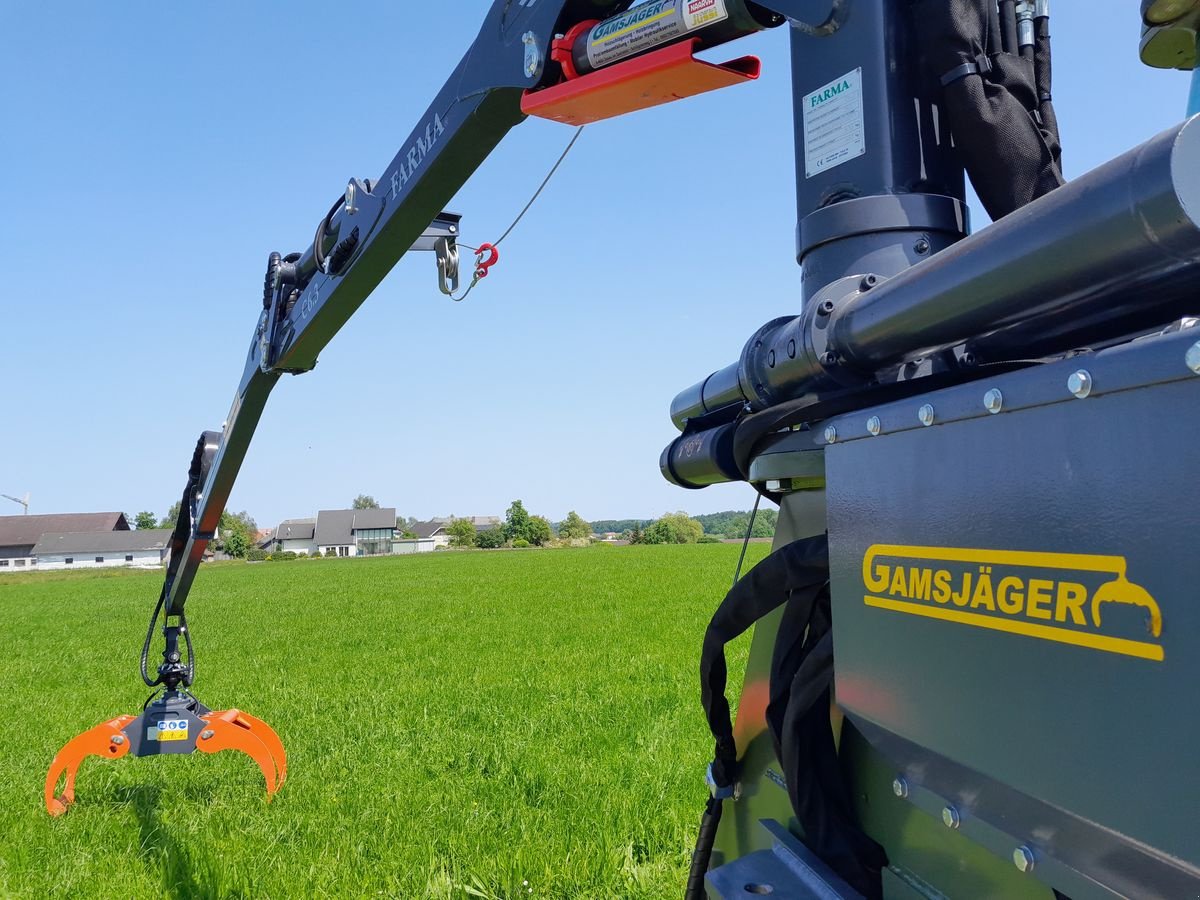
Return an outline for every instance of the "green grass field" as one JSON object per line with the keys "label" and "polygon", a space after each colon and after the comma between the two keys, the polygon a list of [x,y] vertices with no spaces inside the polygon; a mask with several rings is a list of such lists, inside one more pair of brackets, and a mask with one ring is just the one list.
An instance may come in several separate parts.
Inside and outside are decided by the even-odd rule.
{"label": "green grass field", "polygon": [[[42,807],[42,782],[54,752],[75,733],[120,713],[138,713],[147,693],[135,671],[145,624],[161,581],[158,573],[99,572],[4,576],[0,587],[0,896],[55,897],[671,897],[680,895],[704,797],[703,770],[712,748],[698,702],[698,653],[706,621],[729,584],[739,548],[726,544],[547,551],[450,553],[383,559],[211,565],[202,570],[189,603],[189,622],[198,645],[196,695],[214,709],[239,706],[273,724],[289,750],[289,779],[269,805],[257,766],[241,753],[87,762],[80,772],[77,803],[65,817],[51,820]],[[744,637],[731,655],[731,672],[740,671],[749,643]],[[754,545],[747,562],[760,559],[768,548]]]}

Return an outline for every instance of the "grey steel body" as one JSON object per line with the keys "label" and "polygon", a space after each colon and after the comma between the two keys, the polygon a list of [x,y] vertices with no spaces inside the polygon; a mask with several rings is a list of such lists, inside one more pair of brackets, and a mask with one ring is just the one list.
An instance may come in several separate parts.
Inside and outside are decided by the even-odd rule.
{"label": "grey steel body", "polygon": [[[137,757],[160,755],[185,755],[193,752],[207,725],[201,717],[210,713],[209,709],[185,691],[169,690],[154,699],[139,716],[122,730],[130,744],[130,752]],[[148,733],[150,728],[156,728],[158,723],[166,720],[182,721],[187,723],[186,738],[174,740],[159,740]]]}
{"label": "grey steel body", "polygon": [[[841,740],[859,813],[868,832],[886,843],[892,870],[885,882],[923,896],[1048,895],[1051,887],[1071,897],[1180,897],[1200,893],[1200,843],[1193,813],[1200,805],[1200,773],[1192,762],[1200,734],[1189,692],[1200,679],[1200,611],[1193,602],[1200,564],[1193,548],[1200,494],[1195,478],[1200,462],[1194,419],[1200,385],[1200,329],[1185,326],[1167,334],[833,418],[833,443],[819,429],[783,435],[753,462],[752,480],[793,477],[825,486],[828,509],[838,705],[847,717]],[[878,608],[864,603],[863,557],[877,544],[1122,556],[1128,561],[1128,577],[1156,598],[1162,613],[1161,662]],[[772,754],[760,739],[747,748],[742,794],[722,827],[718,847],[729,861],[772,846],[759,819],[791,820]],[[821,526],[823,510],[801,491],[783,497],[779,545]],[[1105,611],[1106,631],[1147,641],[1145,609],[1115,605]],[[774,630],[766,620],[755,636],[746,688],[769,667]],[[1077,391],[1079,371],[1087,372],[1092,388],[1081,400]],[[753,710],[738,733],[762,733]],[[997,413],[984,404],[991,390],[1003,397]],[[867,427],[871,417],[879,419],[878,436]],[[1026,850],[1033,864],[1019,869]]]}

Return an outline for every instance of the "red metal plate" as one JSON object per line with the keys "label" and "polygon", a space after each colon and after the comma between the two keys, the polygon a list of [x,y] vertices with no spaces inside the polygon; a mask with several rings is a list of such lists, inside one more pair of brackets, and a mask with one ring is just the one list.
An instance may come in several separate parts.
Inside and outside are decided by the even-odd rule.
{"label": "red metal plate", "polygon": [[694,58],[695,41],[685,41],[542,90],[526,92],[522,99],[522,111],[529,115],[572,125],[583,125],[759,78],[761,63],[757,57],[747,56],[719,65]]}

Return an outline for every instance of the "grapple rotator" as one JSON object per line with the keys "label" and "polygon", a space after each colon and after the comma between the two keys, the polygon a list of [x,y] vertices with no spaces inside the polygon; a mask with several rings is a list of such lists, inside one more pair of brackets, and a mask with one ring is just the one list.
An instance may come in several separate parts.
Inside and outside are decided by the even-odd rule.
{"label": "grapple rotator", "polygon": [[[154,685],[162,684],[162,690],[150,697],[140,716],[122,715],[99,724],[72,739],[55,756],[46,779],[44,794],[47,811],[54,817],[64,814],[75,799],[75,779],[82,762],[91,756],[115,760],[131,754],[136,757],[236,750],[249,755],[262,770],[269,800],[287,778],[286,750],[276,732],[260,719],[236,708],[214,712],[188,692],[194,672],[190,639],[185,620],[162,627],[166,643]],[[181,635],[188,648],[187,661],[183,661],[178,647]]]}
{"label": "grapple rotator", "polygon": [[[141,655],[141,677],[147,686],[159,689],[148,698],[139,716],[122,715],[101,723],[71,739],[53,758],[43,791],[47,810],[53,817],[64,814],[75,799],[75,778],[82,763],[91,756],[114,760],[131,754],[137,757],[237,750],[252,757],[263,773],[269,799],[285,781],[287,769],[286,751],[278,735],[265,722],[238,709],[212,711],[189,692],[195,673],[193,642],[182,605],[184,560],[191,555],[188,550],[198,545],[200,554],[212,534],[204,529],[202,488],[210,474],[220,442],[220,433],[204,432],[197,443],[172,540],[172,554],[162,592],[150,620]],[[148,670],[150,647],[161,616],[164,643],[161,662],[152,678]],[[181,652],[181,638],[186,655]]]}

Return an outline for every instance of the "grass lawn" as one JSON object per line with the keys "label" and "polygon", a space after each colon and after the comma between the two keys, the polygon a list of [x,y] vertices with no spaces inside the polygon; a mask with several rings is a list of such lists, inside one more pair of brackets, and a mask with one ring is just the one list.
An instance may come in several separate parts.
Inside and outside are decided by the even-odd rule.
{"label": "grass lawn", "polygon": [[[705,794],[702,774],[712,750],[698,700],[698,658],[703,629],[729,583],[740,547],[726,544],[545,551],[442,553],[377,559],[210,565],[201,570],[189,604],[189,622],[198,646],[195,694],[214,710],[238,706],[270,722],[288,747],[289,780],[269,805],[256,764],[239,753],[86,762],[79,774],[76,805],[62,819],[50,819],[42,804],[42,783],[53,754],[75,733],[120,713],[137,714],[147,694],[135,670],[145,627],[162,576],[118,571],[0,577],[0,897],[555,897],[679,897]],[[731,653],[731,681],[737,681],[749,644],[744,637]],[[748,563],[767,554],[762,544],[751,546]]]}

